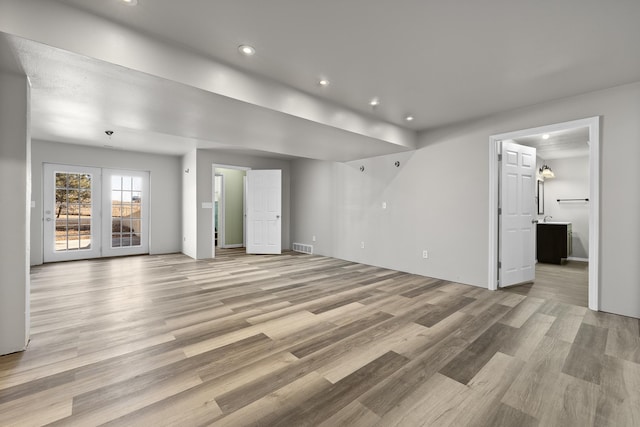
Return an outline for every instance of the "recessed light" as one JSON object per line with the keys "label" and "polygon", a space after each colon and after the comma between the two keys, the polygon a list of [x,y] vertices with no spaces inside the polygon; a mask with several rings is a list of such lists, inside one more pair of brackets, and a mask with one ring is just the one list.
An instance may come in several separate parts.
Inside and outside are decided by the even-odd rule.
{"label": "recessed light", "polygon": [[121,3],[130,6],[134,6],[138,4],[138,0],[121,0]]}
{"label": "recessed light", "polygon": [[415,118],[411,115],[407,115],[405,118],[406,121],[413,121],[414,119]]}
{"label": "recessed light", "polygon": [[246,56],[251,56],[255,54],[255,48],[249,45],[241,45],[239,46],[238,47],[238,51],[242,54]]}
{"label": "recessed light", "polygon": [[329,85],[330,84],[329,80],[325,79],[320,79],[318,82],[319,85],[323,87],[325,87]]}
{"label": "recessed light", "polygon": [[378,106],[380,103],[380,101],[378,97],[375,97],[370,100],[369,105],[373,107]]}
{"label": "recessed light", "polygon": [[550,135],[548,134],[543,134],[542,137],[545,141],[546,140],[550,138]]}

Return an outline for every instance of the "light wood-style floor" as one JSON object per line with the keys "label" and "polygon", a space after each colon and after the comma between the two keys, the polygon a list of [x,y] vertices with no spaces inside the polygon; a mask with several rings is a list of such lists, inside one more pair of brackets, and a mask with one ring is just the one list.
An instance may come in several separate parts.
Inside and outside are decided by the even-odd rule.
{"label": "light wood-style floor", "polygon": [[577,261],[567,261],[561,265],[541,263],[536,263],[536,273],[535,282],[509,287],[502,290],[515,293],[522,295],[536,297],[584,307],[588,307],[588,263]]}
{"label": "light wood-style floor", "polygon": [[591,312],[584,307],[507,292],[498,292],[329,258],[289,253],[279,256],[249,256],[227,249],[214,260],[194,261],[182,255],[145,256],[51,264],[32,269],[32,340],[27,352],[0,357],[0,425],[30,425],[197,426],[201,425],[258,426],[448,426],[640,426],[640,325],[638,319]]}

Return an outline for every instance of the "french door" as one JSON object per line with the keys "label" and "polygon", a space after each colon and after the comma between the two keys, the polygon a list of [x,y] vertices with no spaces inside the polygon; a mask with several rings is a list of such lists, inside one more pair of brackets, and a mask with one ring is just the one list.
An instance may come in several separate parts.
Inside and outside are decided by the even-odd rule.
{"label": "french door", "polygon": [[116,256],[148,253],[148,172],[130,171],[52,164],[45,164],[43,197],[44,215],[44,262],[50,262],[94,258],[104,256]]}

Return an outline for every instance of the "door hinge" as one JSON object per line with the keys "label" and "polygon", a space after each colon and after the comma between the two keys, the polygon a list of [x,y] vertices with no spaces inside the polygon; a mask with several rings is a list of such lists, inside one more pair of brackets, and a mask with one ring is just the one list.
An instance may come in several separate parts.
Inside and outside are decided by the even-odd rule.
{"label": "door hinge", "polygon": [[501,208],[498,208],[498,215],[501,215],[502,213],[502,212]]}
{"label": "door hinge", "polygon": [[499,162],[502,161],[502,154],[498,154],[498,160]]}
{"label": "door hinge", "polygon": [[502,268],[501,267],[501,263],[499,260],[498,265],[498,269]]}

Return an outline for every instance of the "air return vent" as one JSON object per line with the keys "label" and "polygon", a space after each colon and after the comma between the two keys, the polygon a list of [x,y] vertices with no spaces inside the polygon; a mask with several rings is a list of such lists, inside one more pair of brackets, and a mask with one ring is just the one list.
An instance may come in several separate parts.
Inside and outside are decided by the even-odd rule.
{"label": "air return vent", "polygon": [[307,254],[313,254],[313,247],[314,246],[305,244],[297,243],[293,243],[293,251],[294,251]]}

